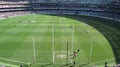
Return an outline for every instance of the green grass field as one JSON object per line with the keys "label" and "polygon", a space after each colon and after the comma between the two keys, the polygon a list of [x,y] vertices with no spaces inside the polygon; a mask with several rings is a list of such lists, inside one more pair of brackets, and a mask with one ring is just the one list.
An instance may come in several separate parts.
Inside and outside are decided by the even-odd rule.
{"label": "green grass field", "polygon": [[[72,61],[76,61],[77,64],[73,67],[80,67],[78,66],[85,67],[90,67],[91,65],[95,65],[99,67],[104,67],[101,65],[104,65],[104,62],[108,62],[110,64],[116,64],[114,54],[112,49],[109,43],[105,37],[98,31],[94,28],[82,22],[68,18],[55,16],[47,15],[26,15],[28,16],[24,16],[11,18],[0,20],[0,64],[7,65],[16,65],[16,67],[22,64],[22,65],[26,65],[25,67],[28,67],[27,65],[25,64],[31,63],[31,65],[29,67],[39,67],[41,66],[46,67],[58,67],[62,66],[64,67],[67,63],[70,64],[66,66],[70,66],[72,66],[73,65],[68,63],[70,63],[70,59],[69,58],[72,53],[78,49],[80,49],[80,51],[76,57],[77,58],[72,59]],[[67,48],[67,42],[68,44],[68,51]]]}

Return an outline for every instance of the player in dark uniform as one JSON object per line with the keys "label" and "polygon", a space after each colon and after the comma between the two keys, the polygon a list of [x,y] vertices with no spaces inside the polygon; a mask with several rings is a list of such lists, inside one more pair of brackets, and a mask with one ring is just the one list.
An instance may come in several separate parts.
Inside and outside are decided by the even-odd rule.
{"label": "player in dark uniform", "polygon": [[105,66],[103,67],[108,67],[107,62],[105,62]]}

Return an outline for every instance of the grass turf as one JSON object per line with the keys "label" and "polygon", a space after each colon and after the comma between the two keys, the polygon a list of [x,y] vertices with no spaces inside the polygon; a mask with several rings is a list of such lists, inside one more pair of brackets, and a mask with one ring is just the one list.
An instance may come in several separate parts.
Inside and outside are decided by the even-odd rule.
{"label": "grass turf", "polygon": [[[35,67],[44,66],[53,67],[64,66],[66,63],[66,58],[60,56],[66,56],[67,54],[67,41],[68,43],[68,52],[69,56],[73,51],[71,50],[75,50],[80,49],[80,51],[77,56],[73,61],[76,61],[77,63],[76,67],[80,66],[89,67],[88,65],[95,65],[100,66],[104,64],[104,62],[108,62],[113,64],[117,63],[115,62],[115,58],[111,47],[108,42],[102,34],[92,27],[86,24],[79,21],[67,18],[55,16],[45,15],[28,15],[30,16],[26,16],[10,18],[2,20],[0,20],[0,62],[7,63],[15,65],[25,64],[30,63],[32,64],[31,67]],[[33,41],[33,36],[34,38],[35,48],[35,52],[36,64],[34,64],[33,42]],[[91,61],[90,60],[90,55],[91,45],[92,43]],[[74,38],[74,45],[72,48],[72,38]],[[73,35],[73,24],[74,26],[74,37],[72,37]],[[54,52],[53,50],[53,38],[54,39]],[[52,64],[53,60],[53,54],[54,56],[54,64]],[[53,34],[54,32],[54,36]]]}

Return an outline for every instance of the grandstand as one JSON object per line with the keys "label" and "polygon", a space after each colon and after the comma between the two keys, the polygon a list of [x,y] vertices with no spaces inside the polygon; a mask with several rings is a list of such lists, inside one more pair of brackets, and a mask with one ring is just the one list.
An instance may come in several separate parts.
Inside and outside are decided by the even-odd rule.
{"label": "grandstand", "polygon": [[[0,0],[0,19],[4,19],[17,16],[29,15],[36,14],[46,14],[56,16],[70,18],[76,20],[80,20],[85,23],[93,27],[102,33],[107,39],[112,47],[114,53],[116,58],[115,60],[117,65],[113,65],[112,67],[120,67],[120,49],[120,0],[61,0],[63,1],[59,0]],[[90,22],[83,20],[85,18],[91,20],[92,18],[92,21]],[[94,23],[97,22],[99,23]],[[80,19],[81,18],[83,19]],[[96,19],[93,19],[94,18]]]}
{"label": "grandstand", "polygon": [[[119,2],[115,1],[114,2],[112,0],[111,1],[108,1],[108,0],[99,0],[99,1],[98,0],[92,0],[92,1],[91,0],[80,1],[80,2],[78,1],[73,2],[73,1],[70,1],[70,3],[66,3],[66,0],[62,1],[58,3],[58,0],[55,1],[54,0],[51,0],[48,2],[48,1],[47,2],[45,0],[41,0],[39,1],[37,0],[37,1],[34,0],[32,1],[32,0],[30,0],[26,2],[26,0],[22,0],[18,2],[14,0],[12,1],[11,2],[8,0],[9,2],[6,3],[7,0],[6,1],[2,1],[0,5],[0,12],[18,12],[18,11],[33,11],[38,13],[44,13],[45,14],[47,13],[47,14],[51,14],[52,13],[52,14],[72,14],[75,15],[75,14],[78,14],[78,15],[87,15],[88,16],[104,17],[104,18],[114,19],[119,21],[119,18],[120,16],[119,15],[120,14],[120,7],[119,7],[120,5],[119,5]],[[109,4],[113,2],[113,4]],[[114,2],[118,2],[114,4]],[[67,0],[67,1],[69,1]],[[8,6],[10,6],[8,7]],[[118,4],[117,4],[118,3]]]}

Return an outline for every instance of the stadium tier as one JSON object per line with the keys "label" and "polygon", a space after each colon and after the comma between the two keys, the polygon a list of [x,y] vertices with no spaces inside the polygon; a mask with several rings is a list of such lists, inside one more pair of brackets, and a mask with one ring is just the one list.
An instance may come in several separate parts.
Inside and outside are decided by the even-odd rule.
{"label": "stadium tier", "polygon": [[[110,0],[112,1],[110,1],[106,0],[105,3],[101,3],[105,1],[99,0],[100,1],[95,0],[93,1],[89,0],[85,0],[77,1],[78,2],[74,4],[74,3],[72,0],[71,3],[67,3],[65,0],[65,2],[63,1],[62,3],[62,1],[58,3],[58,2],[50,0],[52,1],[48,2],[47,2],[43,0],[37,1],[39,0],[37,0],[33,2],[32,0],[27,0],[29,1],[25,0],[17,1],[15,0],[11,1],[7,0],[5,1],[1,1],[0,7],[0,11],[1,13],[6,12],[27,11],[32,11],[37,13],[50,14],[66,14],[81,15],[85,15],[92,16],[101,17],[108,18],[114,20],[118,20],[119,22],[120,18],[119,19],[120,15],[120,9],[119,5],[120,6],[119,2],[115,1]],[[82,3],[82,1],[84,2],[86,3]],[[92,2],[94,4],[91,4]],[[95,1],[96,3],[93,2]],[[89,3],[90,1],[91,3]]]}

